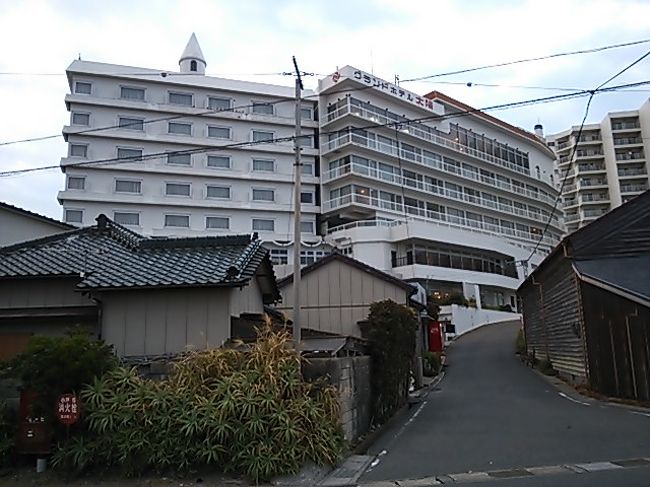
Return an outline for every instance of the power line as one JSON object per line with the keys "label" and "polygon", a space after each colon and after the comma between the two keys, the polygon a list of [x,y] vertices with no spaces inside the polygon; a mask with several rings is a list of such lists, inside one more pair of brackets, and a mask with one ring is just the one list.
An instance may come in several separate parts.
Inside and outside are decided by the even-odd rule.
{"label": "power line", "polygon": [[[561,87],[541,86],[517,85],[493,83],[489,83],[453,81],[424,81],[424,82],[433,84],[452,85],[465,86],[469,88],[476,87],[503,88],[523,89],[547,91],[562,91],[566,92],[579,91],[588,91],[587,89],[575,87]],[[650,90],[624,90],[627,92],[650,92]]]}
{"label": "power line", "polygon": [[[383,123],[376,123],[360,127],[353,127],[352,130],[362,130],[376,128],[401,126],[423,121],[444,120],[450,118],[456,118],[486,111],[492,111],[553,102],[582,97],[601,92],[612,92],[633,86],[650,85],[650,80],[591,90],[532,99],[485,107],[480,109],[474,108],[443,115],[436,114],[412,119],[405,119]],[[293,141],[295,136],[269,139],[259,141],[245,141],[219,146],[197,146],[193,148],[174,151],[153,153],[129,158],[110,158],[80,162],[67,165],[62,167],[83,167],[87,165],[132,162],[144,159],[152,159],[175,154],[189,154],[213,151],[219,151],[225,149],[281,142]],[[0,172],[0,177],[5,177],[39,171],[55,169],[63,166],[53,165]],[[351,128],[320,132],[319,136],[345,133]],[[315,134],[305,134],[302,138],[313,138]]]}
{"label": "power line", "polygon": [[[169,77],[186,76],[197,76],[197,73],[193,72],[187,73],[168,71],[147,72],[132,72],[116,73],[122,76],[152,76],[165,78]],[[31,76],[35,77],[40,76],[66,76],[67,72],[0,72],[0,76],[22,76],[27,77]],[[284,74],[283,72],[269,72],[267,73],[213,73],[207,74],[204,76],[216,77],[239,76],[280,76]]]}
{"label": "power line", "polygon": [[594,48],[565,52],[557,53],[548,55],[522,59],[474,67],[424,76],[404,80],[401,82],[408,82],[421,81],[434,78],[460,74],[499,67],[503,67],[513,65],[562,57],[576,55],[595,53],[618,48],[650,43],[650,39],[644,39],[629,42],[603,46]]}
{"label": "power line", "polygon": [[[617,78],[642,61],[650,55],[650,51],[647,52],[600,84],[594,89],[589,92],[589,97],[587,101],[582,121],[576,136],[576,140],[580,140],[593,98],[598,93],[602,91],[604,87],[612,81]],[[551,212],[540,236],[530,254],[526,260],[526,265],[534,255],[543,239],[547,231],[555,212],[557,211],[558,204],[562,197],[562,193],[570,172],[566,171],[561,183],[560,187]],[[572,160],[576,153],[579,144],[577,142],[572,148],[569,160]]]}

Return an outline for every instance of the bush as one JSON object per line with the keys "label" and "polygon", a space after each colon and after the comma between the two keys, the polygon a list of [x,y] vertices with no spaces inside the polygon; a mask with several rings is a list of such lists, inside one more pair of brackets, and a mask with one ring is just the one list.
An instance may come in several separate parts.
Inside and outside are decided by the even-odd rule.
{"label": "bush", "polygon": [[537,365],[539,371],[546,375],[550,376],[554,376],[557,375],[557,371],[555,370],[551,361],[547,359],[542,359],[544,360],[539,361]]}
{"label": "bush", "polygon": [[373,424],[380,424],[386,421],[407,401],[411,370],[415,357],[416,332],[418,328],[418,322],[415,313],[409,308],[389,300],[371,304],[368,320],[369,324],[368,340],[372,366],[371,385],[373,400]]}
{"label": "bush", "polygon": [[440,354],[435,352],[428,351],[423,354],[423,367],[424,375],[431,377],[439,374],[441,367],[441,359]]}
{"label": "bush", "polygon": [[339,420],[338,397],[335,389],[320,382],[309,383],[302,380],[300,355],[290,347],[288,334],[275,334],[267,329],[259,332],[258,341],[247,350],[217,349],[189,353],[173,362],[173,372],[168,379],[153,381],[141,378],[134,369],[119,367],[96,380],[82,392],[87,432],[64,444],[53,457],[55,467],[79,471],[96,467],[121,467],[126,474],[138,474],[150,469],[186,469],[209,465],[247,475],[256,481],[268,479],[275,475],[297,472],[304,463],[333,464],[342,450],[343,442]]}
{"label": "bush", "polygon": [[15,413],[10,409],[5,401],[0,401],[0,466],[4,466],[9,464],[13,453],[16,428],[16,420]]}
{"label": "bush", "polygon": [[42,416],[49,420],[53,419],[56,400],[62,393],[78,393],[82,388],[117,365],[117,360],[111,348],[102,342],[91,338],[87,333],[74,329],[65,336],[59,337],[35,336],[31,338],[25,351],[17,356],[4,366],[3,374],[20,380],[24,389],[38,392],[38,397],[31,415]]}
{"label": "bush", "polygon": [[524,355],[527,353],[527,349],[523,329],[520,328],[517,335],[516,340],[515,346],[517,354]]}

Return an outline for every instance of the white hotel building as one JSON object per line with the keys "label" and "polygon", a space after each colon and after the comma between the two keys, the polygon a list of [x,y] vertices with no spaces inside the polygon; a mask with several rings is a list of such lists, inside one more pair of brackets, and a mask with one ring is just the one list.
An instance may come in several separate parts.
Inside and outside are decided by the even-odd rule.
{"label": "white hotel building", "polygon": [[[549,219],[557,193],[553,184],[553,153],[539,137],[510,125],[436,92],[423,97],[348,66],[319,82],[318,94],[304,92],[303,133],[315,135],[303,146],[302,263],[309,263],[334,247],[377,268],[420,283],[437,293],[461,292],[485,305],[515,305],[515,291],[528,269],[514,262],[526,260]],[[229,148],[234,143],[292,136],[293,132],[293,88],[215,78],[203,75],[206,63],[194,36],[180,59],[180,74],[76,60],[67,70],[72,94],[65,96],[72,123],[64,129],[70,152],[60,163],[67,176],[65,190],[58,193],[66,222],[89,225],[99,212],[148,235],[206,235],[257,231],[271,248],[278,274],[285,274],[293,252],[292,231],[293,146],[291,141]],[[560,219],[555,215],[530,263],[536,265],[564,233]],[[188,155],[175,152],[198,147],[215,149]],[[121,157],[128,159],[97,164],[77,163]],[[89,129],[107,126],[116,128],[79,133]]]}

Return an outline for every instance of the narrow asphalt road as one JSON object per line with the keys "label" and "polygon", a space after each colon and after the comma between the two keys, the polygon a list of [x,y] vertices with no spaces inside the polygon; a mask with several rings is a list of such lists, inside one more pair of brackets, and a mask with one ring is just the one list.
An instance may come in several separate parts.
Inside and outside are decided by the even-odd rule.
{"label": "narrow asphalt road", "polygon": [[421,408],[415,408],[405,421],[386,432],[370,450],[369,454],[379,454],[379,461],[364,474],[361,481],[412,479],[438,475],[577,463],[598,462],[650,456],[650,415],[635,414],[629,410],[600,403],[579,404],[559,395],[558,390],[521,363],[513,352],[518,323],[507,323],[483,327],[460,338],[450,346],[448,353],[449,365],[446,375],[437,390],[432,391]]}

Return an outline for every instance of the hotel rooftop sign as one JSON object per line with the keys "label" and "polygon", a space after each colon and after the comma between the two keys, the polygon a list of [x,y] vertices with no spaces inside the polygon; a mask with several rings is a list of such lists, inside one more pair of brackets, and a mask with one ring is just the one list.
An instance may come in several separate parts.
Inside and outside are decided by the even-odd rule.
{"label": "hotel rooftop sign", "polygon": [[322,92],[329,89],[347,79],[351,79],[366,86],[370,89],[378,90],[395,98],[412,104],[423,109],[442,115],[444,112],[444,107],[440,104],[434,101],[404,89],[399,86],[384,80],[366,72],[350,66],[346,66],[320,81],[319,91]]}

